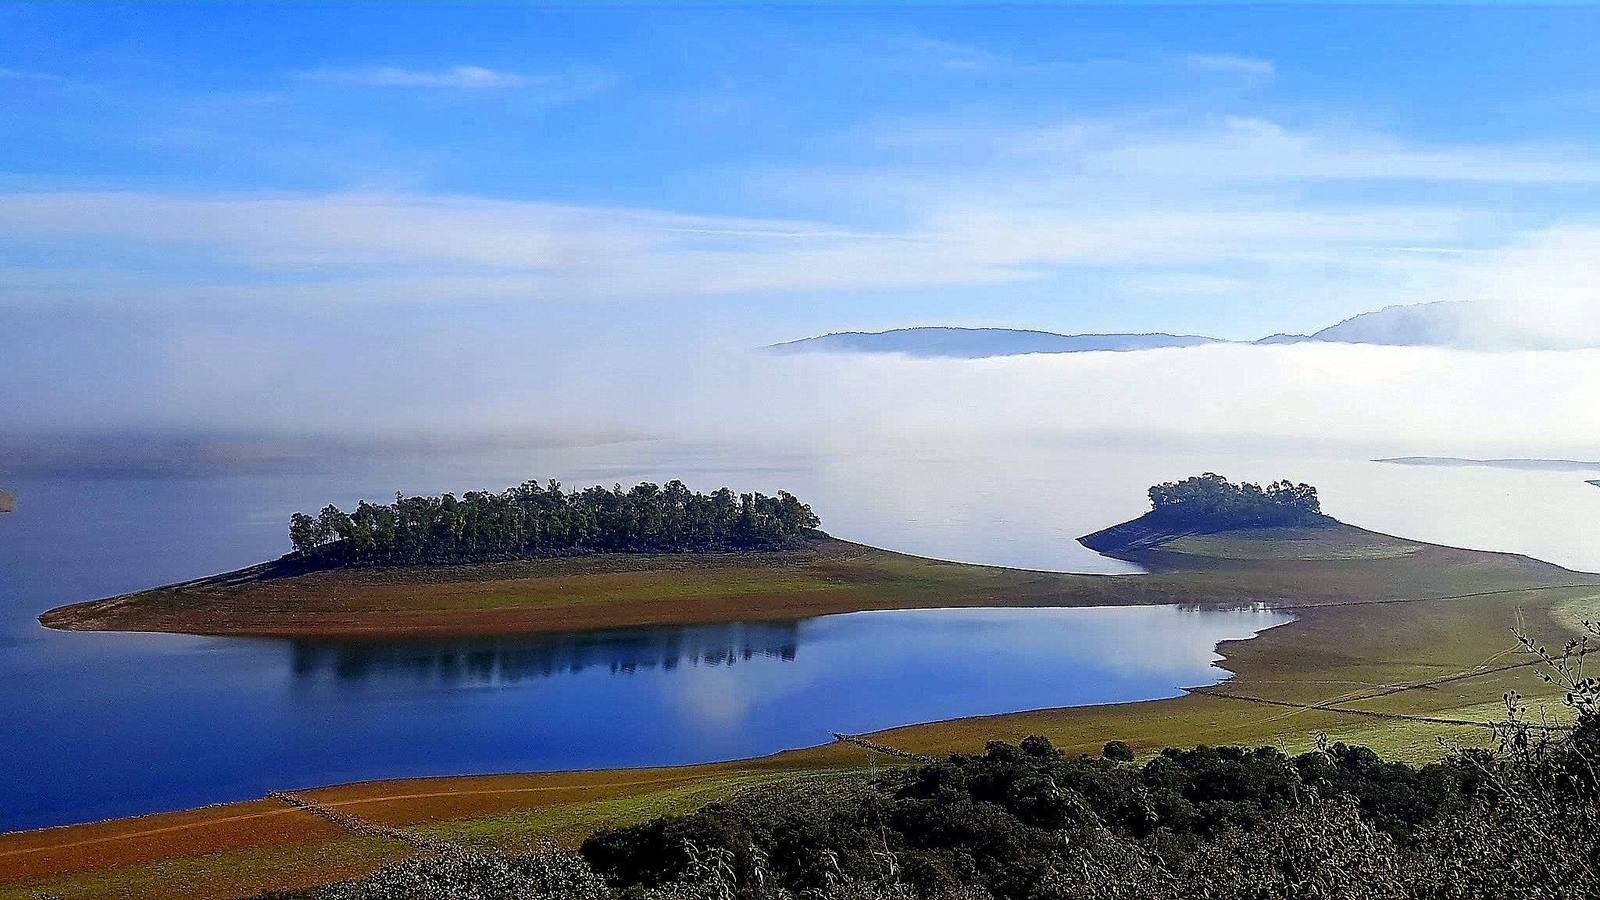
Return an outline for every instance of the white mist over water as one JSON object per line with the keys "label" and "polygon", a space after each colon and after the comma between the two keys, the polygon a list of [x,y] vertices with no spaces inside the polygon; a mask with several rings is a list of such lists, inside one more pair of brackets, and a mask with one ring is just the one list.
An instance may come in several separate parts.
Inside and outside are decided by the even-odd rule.
{"label": "white mist over water", "polygon": [[1301,345],[1281,347],[1223,346],[1117,353],[1039,355],[979,360],[917,359],[894,356],[732,354],[688,368],[662,367],[659,377],[613,380],[606,392],[535,398],[496,410],[490,418],[510,422],[537,404],[557,402],[598,429],[644,429],[661,439],[511,453],[512,464],[495,470],[515,479],[523,459],[572,483],[683,479],[693,486],[791,490],[813,504],[831,532],[866,543],[962,561],[1085,571],[1127,571],[1075,544],[1077,537],[1143,513],[1147,486],[1207,471],[1262,482],[1283,478],[1317,484],[1329,513],[1363,527],[1451,545],[1522,552],[1575,568],[1600,569],[1600,490],[1583,483],[1597,472],[1396,466],[1371,460],[1404,455],[1600,459],[1600,351],[1496,353],[1354,345]]}
{"label": "white mist over water", "polygon": [[[446,372],[443,363],[458,349],[446,343],[411,367],[380,367],[371,347],[340,357],[348,373],[330,390],[326,365],[309,363],[283,379],[270,405],[251,402],[257,387],[218,376],[183,378],[163,398],[166,420],[200,435],[189,449],[145,455],[139,466],[184,470],[184,454],[218,440],[205,465],[270,462],[291,474],[315,467],[321,488],[274,497],[258,514],[274,528],[294,509],[415,493],[501,488],[530,477],[559,479],[571,486],[679,478],[700,489],[789,490],[809,501],[838,536],[915,553],[967,561],[1082,571],[1126,571],[1076,545],[1075,538],[1142,513],[1148,485],[1213,470],[1234,479],[1307,481],[1320,487],[1327,511],[1353,524],[1439,543],[1526,553],[1565,565],[1600,571],[1600,490],[1583,483],[1600,472],[1401,467],[1369,461],[1394,455],[1600,459],[1600,351],[1487,352],[1355,345],[1231,346],[963,360],[872,356],[598,350],[580,361],[568,351],[539,356],[510,336],[474,343],[471,364]],[[115,440],[94,445],[89,455],[120,453]]]}

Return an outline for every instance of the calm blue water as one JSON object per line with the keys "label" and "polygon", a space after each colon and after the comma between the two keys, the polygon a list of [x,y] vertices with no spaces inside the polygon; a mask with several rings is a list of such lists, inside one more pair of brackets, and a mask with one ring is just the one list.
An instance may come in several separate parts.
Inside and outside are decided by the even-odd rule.
{"label": "calm blue water", "polygon": [[825,742],[830,731],[858,732],[948,717],[1169,696],[1183,686],[1214,682],[1226,674],[1213,666],[1217,641],[1247,637],[1286,618],[1261,611],[1200,612],[1169,607],[1073,610],[978,610],[863,613],[796,621],[575,633],[531,638],[361,644],[50,632],[33,620],[48,607],[232,568],[281,553],[286,512],[359,491],[376,498],[392,491],[394,472],[344,473],[196,478],[11,479],[20,496],[18,512],[0,520],[0,827],[19,829],[256,797],[266,791],[384,777],[681,763],[734,758]]}

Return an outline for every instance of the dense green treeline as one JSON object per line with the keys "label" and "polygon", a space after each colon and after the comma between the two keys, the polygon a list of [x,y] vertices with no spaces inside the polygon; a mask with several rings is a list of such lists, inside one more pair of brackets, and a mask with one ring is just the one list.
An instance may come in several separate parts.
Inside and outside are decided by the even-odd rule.
{"label": "dense green treeline", "polygon": [[314,900],[759,900],[1281,900],[1292,898],[1368,900],[1564,900],[1600,896],[1600,787],[1595,780],[1600,721],[1587,714],[1573,734],[1493,751],[1464,751],[1424,768],[1382,760],[1369,749],[1338,744],[1292,758],[1273,748],[1205,747],[1167,750],[1141,765],[1109,745],[1103,757],[1067,757],[1042,738],[989,745],[986,752],[854,778],[789,783],[757,788],[695,812],[594,834],[577,854],[550,850],[521,854],[461,852],[415,859],[351,882],[277,897]]}
{"label": "dense green treeline", "polygon": [[820,522],[809,506],[785,491],[771,497],[758,493],[736,494],[726,487],[710,493],[694,492],[675,479],[662,486],[645,482],[625,491],[619,485],[566,492],[557,481],[529,481],[501,492],[475,491],[460,496],[407,497],[397,494],[392,504],[361,503],[349,514],[330,504],[314,517],[300,512],[291,517],[288,535],[297,553],[322,555],[353,563],[401,563],[481,560],[577,551],[669,551],[770,548],[810,533]]}
{"label": "dense green treeline", "polygon": [[1208,473],[1179,481],[1159,484],[1148,489],[1154,515],[1184,525],[1220,528],[1305,526],[1329,523],[1330,519],[1322,514],[1317,489],[1309,484],[1281,481],[1265,486],[1246,482],[1236,484],[1215,473]]}

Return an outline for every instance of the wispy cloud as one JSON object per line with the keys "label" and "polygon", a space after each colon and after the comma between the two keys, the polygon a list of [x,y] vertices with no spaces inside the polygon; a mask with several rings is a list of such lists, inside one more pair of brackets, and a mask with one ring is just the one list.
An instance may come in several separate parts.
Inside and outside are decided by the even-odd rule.
{"label": "wispy cloud", "polygon": [[[1421,146],[1375,132],[1295,131],[1260,119],[1234,119],[1165,130],[1145,122],[1075,122],[1047,131],[990,133],[987,146],[857,167],[747,173],[740,190],[779,210],[789,194],[804,196],[809,215],[745,217],[655,209],[502,200],[411,191],[304,193],[19,192],[0,196],[0,227],[14,250],[0,300],[102,301],[162,305],[498,301],[527,304],[732,298],[950,288],[1023,282],[1075,292],[1171,297],[1175,307],[1201,299],[1220,307],[1272,306],[1292,311],[1278,329],[1319,328],[1332,310],[1345,315],[1390,303],[1487,295],[1462,275],[1491,249],[1509,245],[1533,225],[1509,222],[1498,209],[1421,192],[1410,200],[1388,188],[1391,178],[1465,179],[1506,186],[1539,183],[1600,184],[1600,159],[1575,147],[1561,153],[1508,145]],[[1308,193],[1306,185],[1319,181],[1371,181],[1379,189]],[[100,247],[97,266],[72,266],[77,248]],[[1522,270],[1551,267],[1570,255],[1531,257]]]}
{"label": "wispy cloud", "polygon": [[492,69],[474,65],[462,65],[440,70],[421,70],[390,66],[344,69],[322,69],[299,73],[302,78],[318,81],[372,87],[400,87],[466,89],[493,89],[551,85],[557,79],[551,76],[534,76]]}
{"label": "wispy cloud", "polygon": [[1531,184],[1600,184],[1600,156],[1592,146],[1520,144],[1427,144],[1404,141],[1380,132],[1350,128],[1292,128],[1262,117],[1232,116],[1220,120],[1167,129],[1132,126],[1117,122],[1068,122],[1061,125],[1000,136],[1004,150],[1036,161],[1065,160],[1098,177],[1125,179],[1166,179],[1217,184],[1260,183],[1317,180],[1349,180]]}
{"label": "wispy cloud", "polygon": [[984,72],[1015,66],[1014,62],[1005,56],[975,45],[935,38],[924,35],[917,35],[900,40],[905,49],[919,56],[926,56],[942,68],[954,72]]}
{"label": "wispy cloud", "polygon": [[29,71],[0,67],[0,81],[8,80],[17,81],[62,82],[66,79],[54,74],[34,71]]}
{"label": "wispy cloud", "polygon": [[1190,54],[1184,58],[1185,65],[1192,70],[1233,73],[1258,78],[1272,78],[1275,74],[1275,66],[1273,61],[1230,54]]}
{"label": "wispy cloud", "polygon": [[[143,277],[159,277],[167,259],[182,258],[181,277],[192,277],[195,263],[208,262],[218,277],[190,295],[306,299],[331,302],[402,294],[411,299],[635,299],[772,292],[868,290],[1003,282],[1039,278],[1044,268],[1060,266],[1179,265],[1243,259],[1272,260],[1307,255],[1318,260],[1377,241],[1449,241],[1459,236],[1461,224],[1449,213],[1412,208],[1317,211],[1242,207],[1078,210],[1048,207],[1025,209],[960,197],[961,205],[919,210],[908,227],[886,230],[850,229],[831,223],[686,215],[669,212],[416,195],[194,196],[120,192],[12,194],[0,197],[0,228],[49,259],[53,248],[92,238],[114,248]],[[88,288],[97,273],[80,271],[54,291],[36,280],[27,292],[66,295]],[[295,284],[259,283],[263,272],[294,277]],[[153,282],[145,293],[156,297],[172,288]],[[120,279],[106,290],[127,291]]]}

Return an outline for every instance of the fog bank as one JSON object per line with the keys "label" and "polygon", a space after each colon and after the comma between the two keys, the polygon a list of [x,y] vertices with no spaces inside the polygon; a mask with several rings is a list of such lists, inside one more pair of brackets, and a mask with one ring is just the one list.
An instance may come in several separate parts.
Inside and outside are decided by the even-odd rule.
{"label": "fog bank", "polygon": [[73,444],[72,452],[92,456],[143,442],[145,456],[172,455],[160,436],[180,433],[195,455],[271,457],[267,443],[303,454],[580,445],[650,439],[756,443],[811,450],[924,440],[951,447],[998,438],[1033,445],[1110,445],[1132,440],[1175,447],[1320,448],[1344,457],[1421,455],[1592,458],[1599,451],[1600,407],[1592,398],[1600,379],[1600,351],[1484,353],[1443,349],[1314,344],[1273,347],[1232,346],[964,360],[835,355],[788,356],[702,347],[532,352],[519,340],[479,340],[469,352],[444,340],[422,354],[398,354],[384,342],[320,358],[279,352],[268,344],[240,337],[233,345],[182,348],[153,368],[105,380],[92,391],[70,381],[34,385],[37,395],[18,394],[14,371],[10,396],[26,398],[8,430],[8,466],[18,464],[17,446],[30,446],[31,459],[67,444],[59,434],[111,435]]}

